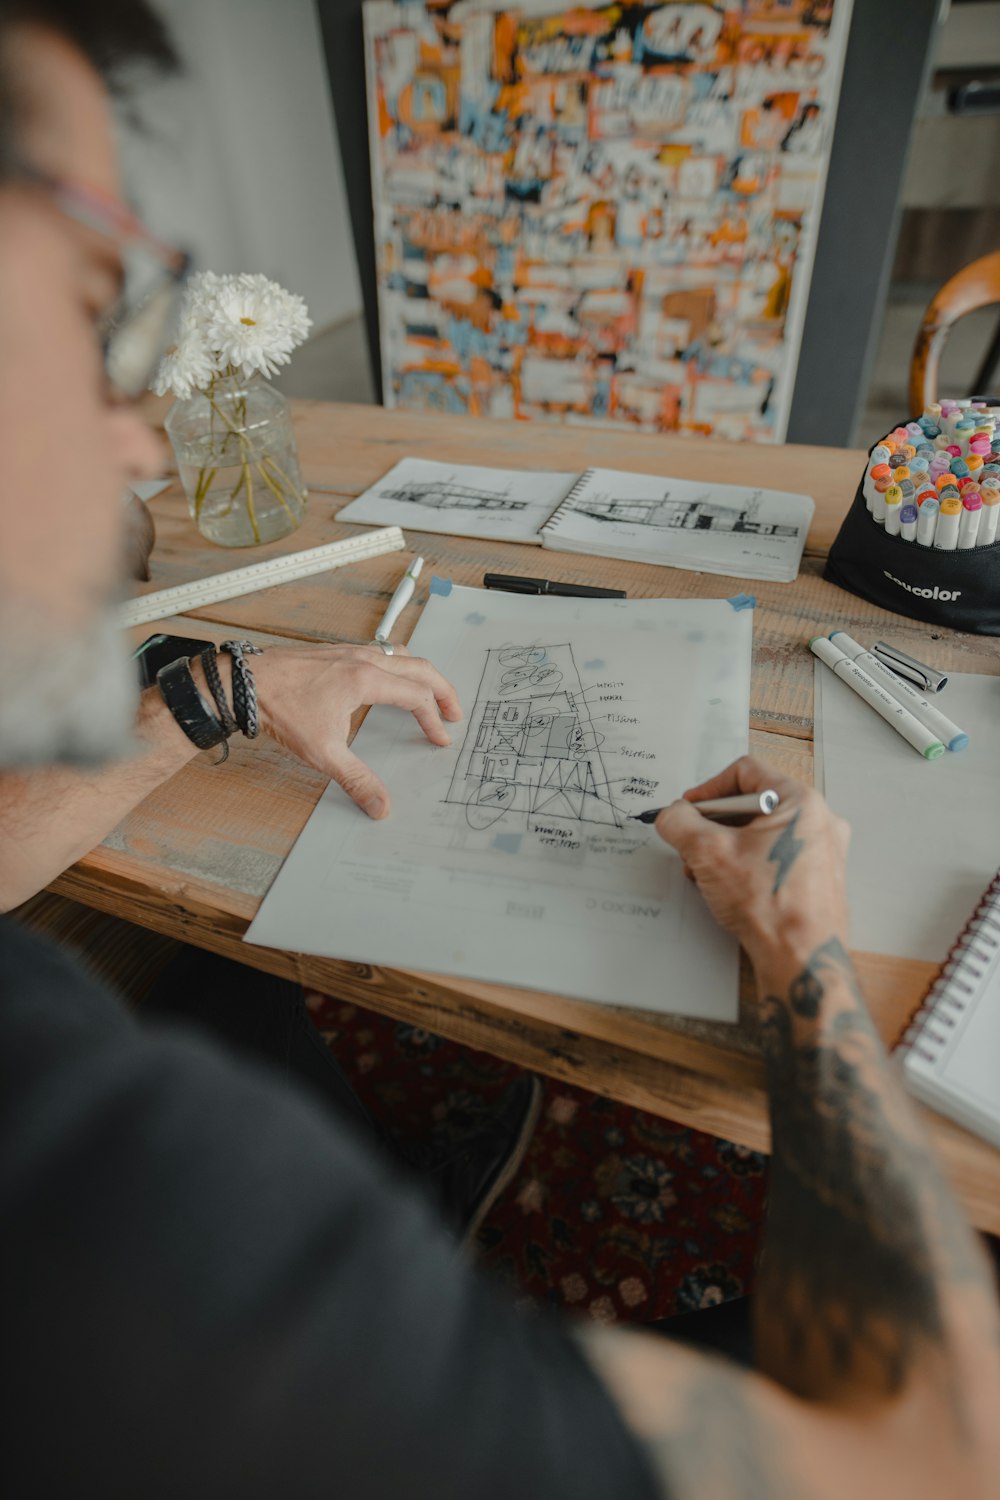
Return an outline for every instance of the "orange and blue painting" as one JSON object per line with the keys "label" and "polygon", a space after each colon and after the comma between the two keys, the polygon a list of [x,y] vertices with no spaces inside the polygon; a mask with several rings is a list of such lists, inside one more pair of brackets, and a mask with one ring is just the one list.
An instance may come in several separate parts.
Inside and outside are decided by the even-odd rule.
{"label": "orange and blue painting", "polygon": [[388,406],[508,418],[636,425],[639,429],[780,442],[786,431],[849,22],[850,0],[752,0],[716,5],[689,0],[569,6],[529,0],[517,7],[474,0],[367,0],[365,20],[383,395]]}

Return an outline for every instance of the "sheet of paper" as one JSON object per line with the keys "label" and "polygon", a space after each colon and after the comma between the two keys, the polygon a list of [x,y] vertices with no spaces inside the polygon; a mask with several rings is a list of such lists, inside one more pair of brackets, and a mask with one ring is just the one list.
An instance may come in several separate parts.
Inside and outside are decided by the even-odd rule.
{"label": "sheet of paper", "polygon": [[247,935],[252,942],[361,961],[429,970],[667,1012],[731,1021],[737,1014],[737,948],[714,923],[675,856],[650,827],[628,820],[627,814],[664,803],[746,751],[753,611],[710,600],[579,601],[515,596],[456,587],[447,598],[432,596],[410,642],[411,651],[431,659],[456,686],[466,714],[448,750],[430,747],[412,718],[392,709],[373,709],[358,736],[356,751],[384,778],[394,800],[390,817],[373,824],[334,785],[328,789],[281,870]]}
{"label": "sheet of paper", "polygon": [[148,501],[156,496],[169,487],[174,482],[171,477],[159,480],[145,481],[129,481],[128,489],[144,502]]}
{"label": "sheet of paper", "polygon": [[545,546],[641,560],[694,570],[735,576],[790,581],[796,576],[815,504],[810,497],[790,493],[591,468],[545,533]]}
{"label": "sheet of paper", "polygon": [[932,701],[971,737],[968,749],[927,762],[827,667],[816,663],[816,729],[822,736],[822,788],[832,808],[852,824],[848,870],[852,948],[942,962],[1000,863],[1000,677],[951,673],[947,688]]}
{"label": "sheet of paper", "polygon": [[497,469],[405,458],[355,501],[338,513],[338,520],[398,526],[431,532],[515,541],[540,541],[540,529],[569,491],[577,476],[571,473]]}

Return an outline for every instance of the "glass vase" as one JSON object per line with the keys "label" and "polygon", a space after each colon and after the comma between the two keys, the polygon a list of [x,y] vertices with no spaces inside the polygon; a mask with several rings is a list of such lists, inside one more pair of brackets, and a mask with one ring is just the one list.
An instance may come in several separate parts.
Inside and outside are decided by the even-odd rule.
{"label": "glass vase", "polygon": [[173,448],[193,519],[204,537],[220,545],[235,547],[256,545],[276,540],[297,528],[303,519],[306,495],[302,481],[294,433],[286,399],[261,378],[219,377],[205,390],[175,402],[164,423]]}

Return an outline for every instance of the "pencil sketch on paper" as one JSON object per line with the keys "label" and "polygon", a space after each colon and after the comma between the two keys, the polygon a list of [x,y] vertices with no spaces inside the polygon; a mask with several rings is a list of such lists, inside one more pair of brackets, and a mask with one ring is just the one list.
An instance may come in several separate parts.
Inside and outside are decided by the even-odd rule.
{"label": "pencil sketch on paper", "polygon": [[470,828],[485,830],[507,815],[534,816],[622,828],[626,818],[612,798],[600,748],[604,737],[596,732],[570,645],[489,648],[462,749],[444,800],[463,805]]}
{"label": "pencil sketch on paper", "polygon": [[660,498],[621,499],[599,493],[573,503],[572,509],[596,520],[648,526],[668,530],[707,531],[795,538],[798,534],[796,526],[765,522],[759,519],[761,492],[756,490],[742,508],[710,501],[709,491],[693,499],[672,499],[668,488]]}
{"label": "pencil sketch on paper", "polygon": [[428,481],[408,481],[396,487],[383,489],[378,492],[382,498],[411,503],[444,510],[457,509],[481,511],[519,511],[527,508],[527,501],[515,499],[506,491],[494,491],[451,480],[432,480]]}

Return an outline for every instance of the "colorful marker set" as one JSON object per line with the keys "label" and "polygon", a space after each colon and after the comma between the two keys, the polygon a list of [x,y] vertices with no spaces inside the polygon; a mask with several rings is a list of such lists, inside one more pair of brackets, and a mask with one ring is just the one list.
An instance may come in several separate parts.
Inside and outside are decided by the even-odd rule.
{"label": "colorful marker set", "polygon": [[874,521],[888,534],[924,547],[949,551],[990,545],[1000,539],[1000,420],[995,409],[967,400],[945,400],[928,406],[920,418],[897,428],[873,448],[863,483],[865,501]]}

